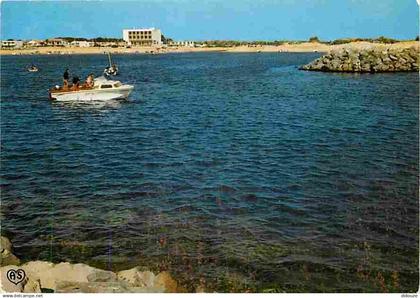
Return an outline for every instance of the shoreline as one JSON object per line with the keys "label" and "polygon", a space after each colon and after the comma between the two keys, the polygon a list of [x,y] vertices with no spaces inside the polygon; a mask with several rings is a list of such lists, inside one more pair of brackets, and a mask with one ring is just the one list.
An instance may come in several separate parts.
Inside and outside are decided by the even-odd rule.
{"label": "shoreline", "polygon": [[[132,268],[118,271],[105,270],[90,266],[84,263],[72,263],[66,262],[54,263],[46,261],[34,260],[22,263],[20,259],[13,254],[13,245],[8,238],[1,236],[0,239],[1,261],[0,266],[0,293],[94,293],[185,293],[186,289],[181,286],[172,276],[170,272],[166,271],[154,272],[146,268],[142,268],[137,266]],[[19,271],[23,272],[23,276],[17,275]],[[15,275],[10,276],[8,272],[14,272]],[[199,286],[196,291],[204,291]]]}
{"label": "shoreline", "polygon": [[179,53],[197,53],[216,52],[239,53],[270,53],[279,52],[292,53],[329,52],[344,49],[353,49],[358,50],[372,48],[391,48],[402,49],[412,47],[419,47],[419,41],[404,41],[391,44],[386,44],[367,42],[354,42],[338,45],[330,45],[314,42],[308,42],[296,44],[290,44],[286,43],[282,45],[274,46],[248,46],[226,47],[215,47],[193,48],[187,47],[165,48],[146,47],[126,48],[96,47],[88,47],[84,48],[76,47],[44,47],[25,49],[12,49],[10,50],[0,49],[0,56],[19,55],[68,55],[91,54],[103,54],[109,52],[113,54],[156,54]]}

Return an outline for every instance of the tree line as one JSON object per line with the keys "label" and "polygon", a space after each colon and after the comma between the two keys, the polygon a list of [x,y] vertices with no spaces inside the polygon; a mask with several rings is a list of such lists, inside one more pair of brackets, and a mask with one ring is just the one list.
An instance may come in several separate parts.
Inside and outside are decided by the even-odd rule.
{"label": "tree line", "polygon": [[57,37],[58,39],[62,39],[68,42],[79,41],[99,42],[120,42],[125,41],[121,38],[115,38],[103,37],[99,37],[88,39],[88,38],[70,37]]}

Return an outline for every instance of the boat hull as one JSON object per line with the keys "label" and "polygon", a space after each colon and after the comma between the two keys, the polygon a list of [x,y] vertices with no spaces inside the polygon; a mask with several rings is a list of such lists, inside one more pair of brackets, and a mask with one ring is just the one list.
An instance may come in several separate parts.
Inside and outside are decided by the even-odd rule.
{"label": "boat hull", "polygon": [[102,101],[113,100],[124,99],[128,98],[134,87],[130,85],[126,85],[119,88],[101,89],[84,90],[65,92],[54,92],[50,93],[50,99],[58,101]]}

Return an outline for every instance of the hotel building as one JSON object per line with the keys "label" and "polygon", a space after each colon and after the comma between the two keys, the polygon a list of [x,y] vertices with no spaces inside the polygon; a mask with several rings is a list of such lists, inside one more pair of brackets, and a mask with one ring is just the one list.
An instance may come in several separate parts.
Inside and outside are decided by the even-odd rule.
{"label": "hotel building", "polygon": [[23,46],[23,41],[19,40],[2,40],[1,43],[1,48],[6,48],[10,49],[15,48],[22,48]]}
{"label": "hotel building", "polygon": [[146,29],[123,29],[123,39],[131,46],[158,46],[162,45],[162,34],[160,29],[152,28]]}

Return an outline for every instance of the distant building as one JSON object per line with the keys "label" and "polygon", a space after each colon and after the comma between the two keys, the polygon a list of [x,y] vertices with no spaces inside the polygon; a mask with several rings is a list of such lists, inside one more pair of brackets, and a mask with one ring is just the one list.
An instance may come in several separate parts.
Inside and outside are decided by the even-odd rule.
{"label": "distant building", "polygon": [[75,40],[70,43],[71,46],[76,47],[92,47],[94,46],[94,42],[87,41],[83,41]]}
{"label": "distant building", "polygon": [[11,49],[22,48],[23,46],[23,41],[19,40],[2,40],[1,42],[1,46],[2,48]]}
{"label": "distant building", "polygon": [[27,41],[27,46],[32,47],[40,47],[45,45],[45,42],[42,40],[32,40],[28,42]]}
{"label": "distant building", "polygon": [[64,47],[69,45],[69,44],[66,40],[59,38],[55,38],[51,39],[47,39],[46,42],[47,46],[60,47]]}
{"label": "distant building", "polygon": [[195,47],[195,42],[193,41],[171,41],[169,44],[169,46],[173,46],[188,47]]}
{"label": "distant building", "polygon": [[96,47],[123,47],[127,46],[127,42],[125,41],[97,41],[94,43]]}
{"label": "distant building", "polygon": [[115,44],[114,42],[104,41],[99,41],[101,42],[96,41],[95,44],[96,47],[110,47],[114,45]]}
{"label": "distant building", "polygon": [[162,46],[162,34],[160,29],[152,28],[146,29],[123,29],[123,37],[124,41],[126,41],[128,45],[133,46]]}

